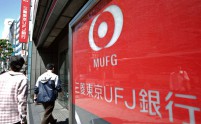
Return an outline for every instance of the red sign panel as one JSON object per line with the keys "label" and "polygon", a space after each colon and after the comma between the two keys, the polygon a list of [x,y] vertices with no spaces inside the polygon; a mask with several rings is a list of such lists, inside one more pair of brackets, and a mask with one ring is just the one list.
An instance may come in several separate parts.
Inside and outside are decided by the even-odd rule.
{"label": "red sign panel", "polygon": [[[163,0],[159,1],[151,0],[113,0],[107,1],[104,0],[99,3],[74,27],[73,32],[73,103],[75,107],[80,108],[112,124],[132,123],[173,123],[177,124],[188,123],[192,124],[201,123],[201,65],[201,22],[201,0],[185,0],[181,1],[169,0]],[[76,111],[76,118],[82,123],[82,118],[86,118],[87,114]]]}
{"label": "red sign panel", "polygon": [[30,8],[30,0],[22,0],[21,4],[21,8],[20,21],[20,29],[19,38],[19,42],[27,43],[28,42],[29,30],[29,24]]}

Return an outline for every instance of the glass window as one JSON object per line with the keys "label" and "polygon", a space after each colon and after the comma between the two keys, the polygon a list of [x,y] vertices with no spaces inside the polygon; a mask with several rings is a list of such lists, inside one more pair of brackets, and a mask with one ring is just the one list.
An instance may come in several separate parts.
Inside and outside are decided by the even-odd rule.
{"label": "glass window", "polygon": [[62,106],[67,108],[68,106],[68,67],[69,69],[68,64],[68,55],[67,50],[65,51],[60,54],[59,61],[59,75],[62,85],[62,92],[60,93],[59,94],[58,98],[59,102]]}

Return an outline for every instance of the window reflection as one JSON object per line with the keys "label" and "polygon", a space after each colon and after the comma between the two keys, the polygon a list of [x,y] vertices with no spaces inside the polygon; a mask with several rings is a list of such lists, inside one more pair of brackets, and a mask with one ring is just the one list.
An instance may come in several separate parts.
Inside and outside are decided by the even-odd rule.
{"label": "window reflection", "polygon": [[190,83],[190,79],[188,75],[187,71],[183,70],[181,66],[179,66],[174,70],[176,71],[171,72],[170,75],[170,90],[177,91],[189,91],[191,88]]}
{"label": "window reflection", "polygon": [[62,92],[60,93],[58,98],[59,102],[63,107],[68,108],[68,57],[67,50],[65,51],[60,54],[59,61],[59,67],[60,65],[59,69],[59,73],[60,79],[62,83]]}

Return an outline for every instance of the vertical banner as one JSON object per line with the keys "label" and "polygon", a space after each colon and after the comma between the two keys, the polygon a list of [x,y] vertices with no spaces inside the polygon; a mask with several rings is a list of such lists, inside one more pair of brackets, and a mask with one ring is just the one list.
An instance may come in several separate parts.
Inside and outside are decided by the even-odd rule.
{"label": "vertical banner", "polygon": [[22,0],[21,4],[21,8],[20,21],[20,31],[19,38],[19,42],[23,43],[27,43],[28,39],[29,26],[29,22],[30,8],[30,0]]}

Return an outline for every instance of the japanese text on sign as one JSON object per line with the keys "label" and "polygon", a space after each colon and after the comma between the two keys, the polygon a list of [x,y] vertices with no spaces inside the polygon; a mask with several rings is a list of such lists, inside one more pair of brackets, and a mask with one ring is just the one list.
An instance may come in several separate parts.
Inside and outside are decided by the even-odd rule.
{"label": "japanese text on sign", "polygon": [[22,0],[21,10],[20,23],[20,33],[19,40],[20,42],[24,42],[26,43],[28,39],[29,22],[29,18],[30,4],[29,6],[30,2],[29,0]]}
{"label": "japanese text on sign", "polygon": [[[110,87],[92,83],[76,82],[75,91],[76,94],[84,95],[98,100],[104,100],[108,103],[110,103],[114,101],[115,104],[118,104],[119,99],[123,100],[124,98],[123,94],[120,93],[120,91],[124,91],[125,89],[124,88],[116,87]],[[151,116],[157,116],[161,118],[163,117],[162,113],[160,111],[161,107],[160,102],[161,98],[160,97],[160,92],[155,90],[149,90],[141,89],[137,96],[136,89],[132,89],[132,105],[128,104],[128,101],[124,100],[125,107],[128,109],[133,109],[133,111],[136,107],[137,98],[136,98],[138,95],[138,101],[140,104],[140,112],[143,113],[147,113]],[[169,91],[165,98],[165,100],[167,103],[166,107],[165,105],[165,110],[167,110],[169,116],[169,120],[170,122],[174,122],[174,118],[173,117],[174,113],[173,111],[173,107],[176,107],[181,109],[185,109],[188,111],[189,117],[189,122],[182,122],[185,123],[195,124],[196,120],[195,119],[195,112],[200,112],[200,108],[199,108],[195,106],[190,106],[185,104],[176,103],[172,100],[171,99],[173,96],[182,100],[183,99],[187,99],[193,101],[191,102],[196,102],[197,97],[192,95],[184,94],[179,94]],[[110,98],[105,94],[110,94]]]}

